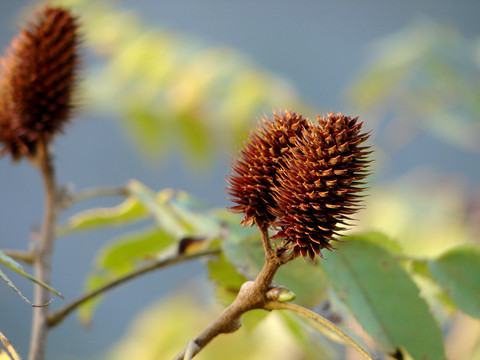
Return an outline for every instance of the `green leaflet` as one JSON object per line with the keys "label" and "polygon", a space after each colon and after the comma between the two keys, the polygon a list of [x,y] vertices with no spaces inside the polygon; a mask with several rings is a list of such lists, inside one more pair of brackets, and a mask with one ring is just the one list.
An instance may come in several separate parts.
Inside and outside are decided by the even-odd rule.
{"label": "green leaflet", "polygon": [[57,230],[58,237],[72,232],[94,230],[99,228],[106,227],[121,226],[142,220],[148,216],[148,212],[140,201],[134,197],[129,197],[118,206],[107,208],[96,208],[87,210],[71,217],[66,224],[60,226]]}
{"label": "green leaflet", "polygon": [[361,237],[351,236],[346,241],[337,245],[338,252],[325,252],[325,259],[322,264],[326,272],[331,286],[367,332],[383,347],[386,352],[392,353],[402,346],[414,359],[431,360],[443,360],[445,356],[442,335],[439,327],[429,310],[427,303],[419,295],[419,290],[416,285],[406,272],[388,252],[377,245]]}
{"label": "green leaflet", "polygon": [[447,252],[438,258],[429,262],[429,269],[432,275],[458,307],[461,310],[473,317],[480,318],[480,246],[469,245],[471,246],[461,246]]}
{"label": "green leaflet", "polygon": [[[111,242],[101,249],[97,262],[98,269],[89,275],[85,290],[88,292],[94,290],[120,276],[124,275],[133,270],[146,259],[156,257],[164,250],[176,242],[176,238],[162,229],[152,228],[123,236]],[[80,321],[85,324],[90,322],[94,311],[101,301],[101,297],[94,298],[94,300],[86,302],[81,308],[79,315]]]}
{"label": "green leaflet", "polygon": [[[104,295],[100,295],[93,298],[83,303],[78,309],[78,318],[81,324],[86,326],[90,324],[95,310],[103,299]],[[85,288],[86,292],[89,292],[93,290],[98,288],[106,283],[108,279],[103,276],[99,274],[94,273],[90,274],[87,280]]]}
{"label": "green leaflet", "polygon": [[123,236],[111,242],[102,249],[97,262],[100,269],[110,271],[116,274],[122,274],[131,270],[140,262],[146,259],[154,257],[171,245],[176,241],[175,237],[161,229],[153,228]]}
{"label": "green leaflet", "polygon": [[[32,281],[46,289],[52,293],[62,298],[63,298],[62,294],[47,284],[34,277],[26,272],[20,264],[0,250],[0,263],[6,266],[12,270]],[[0,270],[0,277],[25,301],[29,304],[32,305],[32,304],[19,290],[7,276],[4,272]],[[38,305],[39,306],[46,304],[35,304],[34,306]]]}
{"label": "green leaflet", "polygon": [[[90,274],[87,280],[86,291],[92,291],[105,284],[136,269],[150,259],[175,252],[181,241],[187,237],[197,240],[204,246],[211,246],[221,236],[219,221],[205,212],[201,213],[197,210],[200,206],[198,201],[186,193],[167,189],[157,193],[136,181],[131,181],[127,186],[137,204],[143,208],[146,213],[150,213],[155,221],[155,226],[147,229],[123,236],[111,242],[101,249],[97,258],[97,269]],[[90,323],[93,313],[101,298],[96,298],[82,306],[79,315],[82,323]]]}
{"label": "green leaflet", "polygon": [[102,207],[87,210],[71,217],[68,222],[57,229],[57,234],[61,236],[71,232],[93,230],[105,227],[121,226],[140,221],[151,215],[160,227],[179,237],[190,235],[197,232],[208,233],[218,232],[219,228],[218,222],[209,217],[199,213],[195,210],[199,205],[197,200],[185,193],[167,189],[161,191],[157,193],[137,181],[131,180],[128,185],[131,196],[117,206],[106,208]]}
{"label": "green leaflet", "polygon": [[136,181],[131,181],[128,185],[128,187],[131,192],[143,205],[150,213],[159,227],[164,229],[171,234],[179,238],[189,235],[193,230],[188,225],[190,224],[183,223],[179,215],[173,211],[169,201],[174,195],[174,191],[169,189],[156,193],[142,184]]}

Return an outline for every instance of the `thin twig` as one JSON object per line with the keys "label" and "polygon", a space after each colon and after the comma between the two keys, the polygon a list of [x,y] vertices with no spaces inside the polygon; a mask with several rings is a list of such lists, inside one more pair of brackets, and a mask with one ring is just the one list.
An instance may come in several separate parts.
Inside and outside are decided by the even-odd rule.
{"label": "thin twig", "polygon": [[302,315],[315,321],[319,323],[323,326],[327,328],[339,336],[347,343],[353,347],[367,359],[370,360],[374,360],[362,347],[349,336],[334,324],[328,320],[316,313],[310,310],[296,304],[280,302],[276,301],[273,301],[266,304],[264,308],[266,310],[290,310]]}
{"label": "thin twig", "polygon": [[[55,226],[57,218],[57,189],[52,161],[48,148],[48,142],[42,138],[39,142],[37,157],[34,159],[40,170],[43,178],[45,194],[45,203],[44,216],[40,241],[35,249],[34,266],[34,273],[37,278],[47,284],[50,284],[51,276],[51,268],[55,237]],[[47,318],[48,314],[48,307],[38,307],[33,310],[32,330],[30,344],[29,360],[40,360],[45,359],[46,345],[48,334]],[[34,285],[34,304],[45,304],[49,302],[49,291],[38,285]]]}
{"label": "thin twig", "polygon": [[120,285],[141,275],[166,266],[171,265],[209,255],[220,254],[220,249],[208,249],[199,252],[187,254],[177,255],[167,258],[161,259],[140,267],[124,275],[112,280],[105,284],[81,296],[64,307],[48,316],[47,321],[49,327],[53,327],[57,325],[69,314],[74,310],[87,301],[108,291]]}
{"label": "thin twig", "polygon": [[10,354],[12,358],[12,360],[21,360],[20,356],[18,354],[10,342],[1,331],[0,333],[0,340],[5,348]]}

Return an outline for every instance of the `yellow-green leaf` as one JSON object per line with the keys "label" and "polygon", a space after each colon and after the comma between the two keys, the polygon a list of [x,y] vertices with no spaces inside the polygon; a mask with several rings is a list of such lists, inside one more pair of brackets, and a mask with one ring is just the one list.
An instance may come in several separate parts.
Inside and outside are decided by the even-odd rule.
{"label": "yellow-green leaf", "polygon": [[149,214],[144,205],[135,197],[129,197],[118,206],[107,208],[98,208],[90,209],[72,216],[66,223],[58,228],[57,233],[60,236],[71,232],[93,230],[104,227],[122,226],[131,223],[139,221],[147,217]]}
{"label": "yellow-green leaf", "polygon": [[443,360],[445,356],[442,336],[440,328],[431,313],[425,300],[420,297],[418,288],[408,274],[388,252],[374,243],[360,237],[351,236],[344,242],[337,245],[338,251],[334,252],[325,252],[325,260],[321,262],[327,274],[331,286],[367,332],[381,345],[386,352],[393,353],[397,348],[402,347],[415,359],[432,360]]}
{"label": "yellow-green leaf", "polygon": [[451,250],[441,256],[437,259],[430,261],[429,266],[432,275],[442,287],[447,294],[460,309],[473,317],[480,318],[480,247],[474,245],[457,247]]}

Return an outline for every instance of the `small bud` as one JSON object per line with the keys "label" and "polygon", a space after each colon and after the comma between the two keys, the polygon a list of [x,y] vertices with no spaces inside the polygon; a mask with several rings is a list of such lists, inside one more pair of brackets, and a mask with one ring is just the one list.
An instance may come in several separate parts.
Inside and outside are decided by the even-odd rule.
{"label": "small bud", "polygon": [[270,300],[273,301],[286,302],[293,301],[296,297],[295,293],[294,293],[288,289],[282,286],[276,286],[272,288],[266,293],[266,297]]}

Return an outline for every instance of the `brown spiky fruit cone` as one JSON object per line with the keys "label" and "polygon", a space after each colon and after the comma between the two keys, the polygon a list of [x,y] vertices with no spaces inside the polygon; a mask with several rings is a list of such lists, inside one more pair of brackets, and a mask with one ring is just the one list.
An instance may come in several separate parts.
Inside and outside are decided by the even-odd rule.
{"label": "brown spiky fruit cone", "polygon": [[19,35],[13,39],[5,57],[1,59],[0,86],[0,140],[2,144],[1,153],[10,153],[15,161],[25,156],[30,158],[35,156],[40,141],[50,142],[54,134],[62,131],[64,125],[71,115],[72,106],[72,94],[77,71],[78,57],[77,53],[78,47],[77,22],[68,10],[62,8],[46,6],[42,11],[38,12],[36,20],[27,27],[22,29]]}
{"label": "brown spiky fruit cone", "polygon": [[240,152],[240,157],[232,166],[233,171],[228,180],[227,190],[237,205],[230,208],[232,211],[245,214],[241,223],[248,225],[255,223],[262,227],[271,227],[277,231],[272,239],[280,240],[282,249],[292,249],[294,258],[300,255],[314,259],[316,255],[320,256],[323,248],[334,249],[330,242],[335,235],[344,228],[353,213],[357,211],[360,198],[359,192],[363,189],[364,184],[363,180],[368,174],[368,147],[361,145],[370,135],[362,131],[362,124],[358,119],[331,113],[325,118],[318,116],[318,125],[313,124],[299,115],[292,112],[287,112],[281,116],[275,114],[273,122],[266,118],[264,126],[259,128],[258,134],[253,133]]}
{"label": "brown spiky fruit cone", "polygon": [[244,213],[242,225],[263,224],[270,224],[275,218],[271,209],[276,206],[271,189],[276,184],[277,172],[284,164],[284,158],[296,144],[296,138],[300,136],[304,130],[310,126],[309,122],[300,115],[289,111],[279,114],[274,113],[273,121],[265,116],[257,129],[258,133],[252,132],[248,142],[245,142],[238,159],[232,165],[232,172],[227,180],[228,184],[227,189],[232,201],[238,204],[230,208],[233,212]]}
{"label": "brown spiky fruit cone", "polygon": [[368,147],[360,145],[369,137],[369,133],[362,133],[362,123],[356,118],[351,118],[343,115],[330,113],[327,118],[318,117],[318,125],[306,131],[297,140],[297,147],[290,153],[285,161],[285,166],[278,172],[277,183],[272,190],[276,204],[272,209],[272,213],[277,219],[273,225],[280,229],[273,238],[283,240],[285,246],[293,249],[295,257],[300,255],[314,259],[315,255],[321,256],[322,248],[333,249],[329,241],[343,229],[350,216],[358,210],[358,204],[361,197],[359,193],[365,184],[362,180],[368,175]]}

